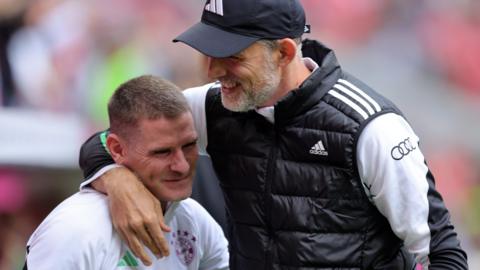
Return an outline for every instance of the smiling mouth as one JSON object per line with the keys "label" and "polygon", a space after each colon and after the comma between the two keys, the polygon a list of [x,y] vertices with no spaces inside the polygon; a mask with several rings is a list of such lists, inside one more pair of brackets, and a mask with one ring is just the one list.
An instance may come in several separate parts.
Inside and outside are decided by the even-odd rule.
{"label": "smiling mouth", "polygon": [[186,177],[179,178],[169,179],[165,179],[164,182],[172,183],[186,181],[190,179],[190,177],[188,176],[184,176]]}
{"label": "smiling mouth", "polygon": [[229,94],[235,91],[235,90],[239,85],[238,83],[234,82],[221,82],[221,91],[226,94]]}
{"label": "smiling mouth", "polygon": [[169,179],[163,181],[165,182],[178,182],[186,180],[186,178],[182,178],[180,179]]}

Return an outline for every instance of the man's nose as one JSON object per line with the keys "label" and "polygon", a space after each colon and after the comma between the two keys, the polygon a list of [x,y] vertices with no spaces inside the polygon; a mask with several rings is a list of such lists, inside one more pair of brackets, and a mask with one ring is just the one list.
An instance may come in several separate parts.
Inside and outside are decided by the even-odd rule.
{"label": "man's nose", "polygon": [[226,75],[226,73],[225,64],[223,60],[219,58],[208,57],[207,61],[208,65],[208,71],[207,75],[209,79],[217,79],[225,75]]}
{"label": "man's nose", "polygon": [[184,152],[181,150],[176,150],[172,158],[170,166],[171,170],[179,173],[184,174],[188,172],[190,168],[190,165],[185,156]]}

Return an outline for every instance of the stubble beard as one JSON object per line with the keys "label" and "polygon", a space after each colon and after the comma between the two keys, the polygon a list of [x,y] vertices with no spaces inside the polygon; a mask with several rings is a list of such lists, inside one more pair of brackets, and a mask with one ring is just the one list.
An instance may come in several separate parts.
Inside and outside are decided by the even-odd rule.
{"label": "stubble beard", "polygon": [[263,66],[260,70],[262,70],[262,74],[257,81],[249,85],[243,82],[239,82],[242,88],[236,97],[232,98],[226,97],[222,94],[221,97],[222,105],[228,110],[236,112],[244,112],[258,108],[272,98],[279,86],[280,80],[280,76],[275,71],[275,65],[273,61],[270,57],[266,57],[266,60]]}

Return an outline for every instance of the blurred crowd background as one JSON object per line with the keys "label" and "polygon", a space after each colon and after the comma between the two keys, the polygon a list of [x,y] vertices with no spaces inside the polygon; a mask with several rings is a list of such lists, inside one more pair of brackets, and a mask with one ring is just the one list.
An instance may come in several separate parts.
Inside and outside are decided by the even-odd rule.
{"label": "blurred crowd background", "polygon": [[[26,240],[38,224],[56,204],[76,191],[82,179],[77,160],[80,144],[93,132],[107,127],[106,103],[110,95],[120,83],[135,76],[148,73],[166,77],[183,88],[205,83],[204,59],[192,49],[182,44],[175,44],[170,41],[190,25],[199,21],[204,0],[0,0],[0,269],[22,269]],[[421,139],[421,146],[452,216],[463,246],[467,250],[471,270],[480,268],[480,0],[360,0],[350,1],[328,0],[302,0],[313,32],[305,37],[319,40],[334,49],[343,67],[395,102],[404,113]]]}

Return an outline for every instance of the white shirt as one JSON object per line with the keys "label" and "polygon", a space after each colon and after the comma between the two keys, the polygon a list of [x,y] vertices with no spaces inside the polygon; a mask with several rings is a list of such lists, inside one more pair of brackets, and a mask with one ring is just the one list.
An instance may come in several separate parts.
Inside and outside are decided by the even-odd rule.
{"label": "white shirt", "polygon": [[169,269],[228,269],[229,258],[227,241],[221,228],[201,205],[192,199],[186,199],[179,202],[171,203],[165,214],[164,219],[167,225],[171,227],[172,231],[164,234],[169,244],[170,256],[158,259],[146,248],[145,249],[154,263],[149,267],[144,266],[140,260],[136,258],[114,229],[110,218],[107,197],[100,193],[89,188],[84,188],[61,203],[48,215],[31,236],[27,244],[27,265],[29,270],[42,270],[67,269],[71,270],[158,269],[164,270]]}

